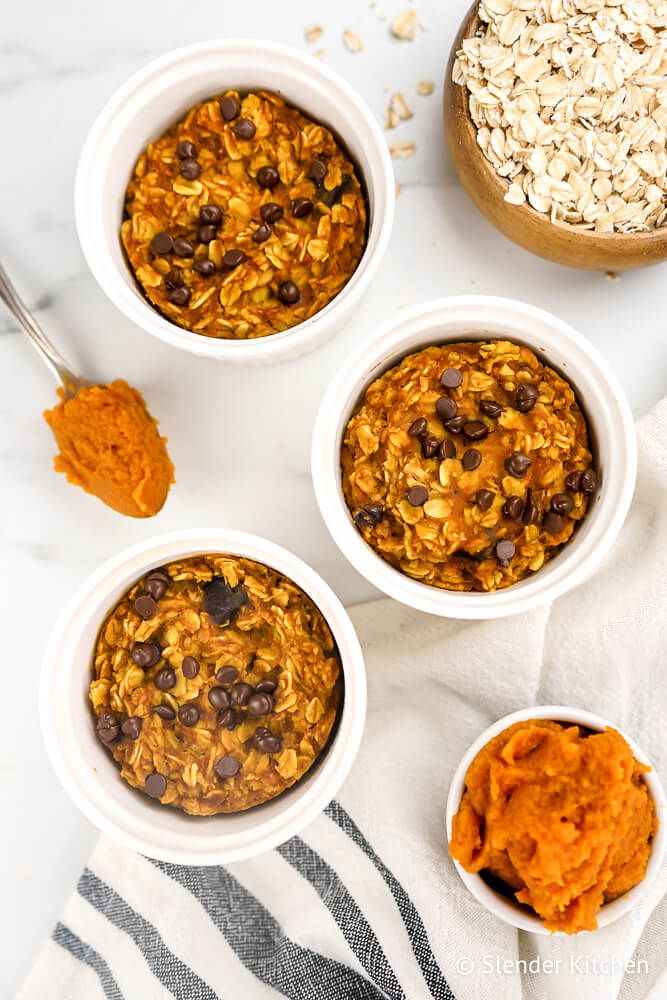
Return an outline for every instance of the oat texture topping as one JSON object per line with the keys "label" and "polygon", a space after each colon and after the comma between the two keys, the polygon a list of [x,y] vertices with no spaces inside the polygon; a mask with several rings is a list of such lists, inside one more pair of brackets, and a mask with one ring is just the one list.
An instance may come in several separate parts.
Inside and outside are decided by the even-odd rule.
{"label": "oat texture topping", "polygon": [[367,389],[345,431],[341,457],[343,492],[359,532],[381,557],[408,576],[435,587],[459,591],[502,589],[540,569],[569,539],[585,515],[598,481],[591,464],[586,423],[571,386],[526,348],[506,341],[492,341],[432,346],[407,357],[374,381]]}
{"label": "oat texture topping", "polygon": [[274,798],[301,778],[327,746],[342,698],[341,667],[335,643],[322,614],[295,584],[267,566],[240,557],[212,554],[181,559],[151,572],[131,587],[108,615],[97,638],[89,693],[98,737],[111,752],[125,781],[152,797],[193,815],[237,812]]}
{"label": "oat texture topping", "polygon": [[244,339],[262,337],[288,329],[315,315],[339,293],[356,270],[366,245],[366,201],[354,166],[327,127],[311,120],[271,92],[242,94],[231,91],[197,105],[142,153],[128,185],[121,239],[131,267],[148,300],[172,322],[193,332],[213,338]]}
{"label": "oat texture topping", "polygon": [[475,36],[464,40],[454,65],[453,80],[468,89],[470,110],[481,150],[507,185],[506,200],[515,205],[526,203],[555,220],[600,233],[651,231],[667,223],[667,3],[663,0],[481,0],[479,7],[480,28]]}

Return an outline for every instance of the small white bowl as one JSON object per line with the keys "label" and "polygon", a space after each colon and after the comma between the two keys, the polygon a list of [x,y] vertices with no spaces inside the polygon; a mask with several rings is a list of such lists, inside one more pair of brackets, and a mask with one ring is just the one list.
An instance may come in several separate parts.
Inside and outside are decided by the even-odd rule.
{"label": "small white bowl", "polygon": [[[94,825],[118,842],[145,855],[170,862],[197,865],[225,864],[245,859],[277,846],[309,824],[336,794],[352,766],[361,741],[366,713],[366,684],[364,660],[356,632],[343,606],[328,585],[306,564],[286,550],[262,538],[234,531],[205,529],[166,534],[127,549],[101,566],[80,588],[61,617],[48,645],[40,679],[40,714],[43,737],[53,768],[73,801]],[[88,697],[94,641],[106,614],[129,586],[151,568],[185,556],[208,552],[219,552],[245,556],[270,566],[294,581],[314,601],[328,623],[337,644],[343,668],[344,700],[333,741],[318,763],[297,784],[268,803],[238,814],[196,818],[158,804],[128,785],[120,776],[118,767],[96,737]]]}
{"label": "small white bowl", "polygon": [[[542,706],[519,710],[500,719],[480,735],[465,754],[457,768],[451,783],[446,806],[447,846],[451,840],[453,819],[460,805],[465,786],[465,778],[469,767],[480,750],[492,739],[516,723],[533,719],[543,719],[576,724],[596,732],[611,727],[617,730],[630,746],[636,759],[651,766],[650,760],[637,744],[617,726],[593,713],[575,708],[560,706]],[[665,794],[656,770],[652,770],[643,776],[655,804],[659,825],[644,879],[634,888],[614,901],[603,905],[597,916],[598,928],[606,927],[640,904],[646,896],[664,861],[667,844],[667,819]],[[457,861],[453,862],[461,878],[473,896],[490,912],[505,922],[519,929],[537,934],[550,935],[554,933],[546,929],[537,915],[532,915],[530,909],[491,889],[479,874],[468,873]]]}
{"label": "small white bowl", "polygon": [[[321,61],[284,46],[259,40],[227,39],[195,44],[166,53],[140,70],[117,90],[96,119],[82,150],[75,182],[75,214],[80,243],[91,271],[111,301],[136,325],[167,343],[202,356],[228,362],[263,363],[293,358],[325,341],[344,325],[369,285],[385,253],[394,220],[395,182],[387,144],[375,117],[353,88]],[[119,236],[126,187],[140,152],[196,103],[230,88],[245,90],[262,88],[275,91],[306,114],[332,128],[348,149],[365,182],[369,203],[369,227],[367,247],[356,272],[334,300],[312,318],[288,330],[262,338],[247,340],[217,340],[186,331],[159,314],[144,298],[125,260]]]}
{"label": "small white bowl", "polygon": [[[631,412],[621,386],[605,361],[581,334],[551,314],[527,304],[498,297],[464,296],[433,301],[398,316],[348,360],[332,381],[321,404],[314,429],[312,451],[312,478],[321,513],[336,543],[354,567],[382,592],[409,606],[439,616],[463,619],[491,619],[517,614],[548,603],[585,580],[612,547],[623,524],[633,496],[637,469],[636,439]],[[457,341],[507,339],[527,346],[559,372],[573,385],[586,415],[600,484],[586,518],[560,553],[536,573],[503,590],[487,593],[447,591],[416,581],[392,567],[368,545],[355,527],[341,488],[340,449],[346,426],[367,386],[406,355],[431,345]]]}

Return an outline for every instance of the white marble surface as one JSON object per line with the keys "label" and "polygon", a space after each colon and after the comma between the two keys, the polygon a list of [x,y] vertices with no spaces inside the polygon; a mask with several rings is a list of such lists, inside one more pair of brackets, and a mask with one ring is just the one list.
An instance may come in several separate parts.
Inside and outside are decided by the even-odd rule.
{"label": "white marble surface", "polygon": [[[51,472],[52,440],[39,412],[53,402],[53,384],[12,322],[0,311],[0,533],[4,697],[0,728],[0,910],[0,996],[11,996],[29,968],[87,857],[96,836],[56,783],[40,739],[36,706],[38,670],[45,639],[70,592],[99,562],[133,541],[176,527],[219,523],[262,533],[291,548],[316,567],[348,603],[369,598],[373,591],[339,555],[318,514],[308,478],[309,435],[317,404],[330,373],[353,345],[401,308],[436,296],[469,292],[507,294],[550,308],[579,328],[603,352],[621,378],[637,417],[667,391],[667,314],[664,307],[665,266],[609,279],[545,264],[507,243],[480,218],[457,184],[444,150],[440,111],[440,85],[445,58],[468,0],[420,0],[417,7],[426,28],[412,44],[393,40],[381,15],[393,16],[406,5],[400,0],[379,0],[374,9],[360,0],[295,0],[281,5],[266,0],[139,3],[27,0],[4,11],[0,66],[0,119],[3,124],[1,258],[42,323],[72,361],[96,380],[122,376],[142,389],[168,437],[179,480],[164,511],[150,523],[122,519]],[[333,343],[309,356],[274,369],[229,370],[169,349],[135,329],[107,301],[87,271],[77,243],[72,214],[72,181],[78,150],[99,107],[126,76],[150,58],[180,44],[217,36],[264,36],[307,49],[302,30],[309,23],[323,24],[326,60],[358,87],[380,118],[392,89],[414,95],[419,77],[439,81],[432,98],[413,97],[417,117],[389,135],[417,141],[417,156],[395,166],[401,189],[393,238],[383,269],[354,321]],[[344,49],[340,33],[351,26],[365,38],[364,52],[354,56]]]}

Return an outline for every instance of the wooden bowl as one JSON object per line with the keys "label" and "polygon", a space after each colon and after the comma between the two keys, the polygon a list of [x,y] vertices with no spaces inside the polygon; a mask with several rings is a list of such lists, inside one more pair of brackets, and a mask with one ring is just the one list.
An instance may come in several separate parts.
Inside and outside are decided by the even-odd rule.
{"label": "wooden bowl", "polygon": [[477,143],[476,129],[469,111],[469,94],[466,88],[453,82],[452,75],[455,58],[464,38],[472,37],[479,28],[478,5],[476,1],[463,21],[451,51],[444,88],[444,113],[445,131],[452,158],[462,184],[483,214],[508,238],[537,255],[557,263],[583,269],[617,271],[651,265],[667,258],[667,226],[647,233],[625,234],[602,234],[585,230],[578,230],[563,221],[552,222],[549,216],[540,213],[526,203],[517,207],[503,200],[508,186],[497,174]]}

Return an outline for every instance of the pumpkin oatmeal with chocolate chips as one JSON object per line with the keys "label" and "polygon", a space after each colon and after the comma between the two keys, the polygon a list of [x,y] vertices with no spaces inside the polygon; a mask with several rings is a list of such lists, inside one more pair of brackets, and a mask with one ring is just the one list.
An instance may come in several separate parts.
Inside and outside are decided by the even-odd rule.
{"label": "pumpkin oatmeal with chocolate chips", "polygon": [[184,558],[152,571],[130,588],[108,615],[97,638],[89,694],[94,713],[97,736],[112,754],[125,781],[156,799],[196,816],[237,812],[274,798],[300,780],[326,748],[342,703],[342,672],[338,652],[327,623],[310,599],[294,583],[267,566],[241,557],[214,554]]}
{"label": "pumpkin oatmeal with chocolate chips", "polygon": [[405,358],[370,384],[347,426],[341,453],[342,482],[345,498],[356,525],[366,541],[382,558],[410,577],[432,586],[455,591],[491,591],[509,586],[543,567],[571,538],[597,489],[597,476],[592,466],[586,422],[570,384],[526,348],[504,340],[434,345]]}
{"label": "pumpkin oatmeal with chocolate chips", "polygon": [[273,93],[262,91],[244,95],[230,90],[222,96],[199,103],[141,154],[127,189],[121,239],[133,272],[149,301],[172,322],[188,330],[212,338],[244,339],[262,337],[291,328],[318,313],[338,294],[355,272],[365,248],[367,218],[365,198],[354,166],[328,129],[307,117]]}

